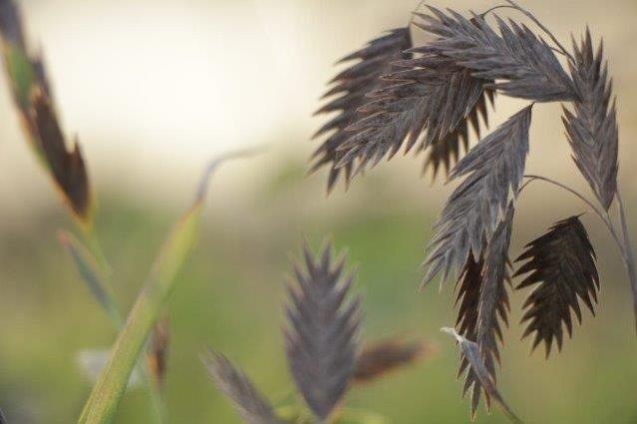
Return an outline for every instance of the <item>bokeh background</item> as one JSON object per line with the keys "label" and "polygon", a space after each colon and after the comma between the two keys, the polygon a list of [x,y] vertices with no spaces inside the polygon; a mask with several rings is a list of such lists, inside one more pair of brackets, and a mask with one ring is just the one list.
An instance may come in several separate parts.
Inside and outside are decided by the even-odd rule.
{"label": "bokeh background", "polygon": [[[417,294],[423,256],[432,223],[452,188],[421,177],[422,158],[397,158],[354,181],[347,193],[341,185],[329,198],[325,193],[325,172],[306,177],[307,159],[317,143],[308,141],[323,119],[311,117],[336,60],[386,29],[406,24],[416,0],[92,0],[32,0],[20,2],[33,40],[43,47],[62,120],[69,135],[78,133],[99,200],[97,227],[111,263],[118,299],[130,306],[167,231],[191,199],[207,159],[230,149],[265,144],[270,148],[259,157],[229,164],[215,177],[198,246],[181,274],[170,304],[171,342],[165,394],[171,423],[239,423],[230,406],[210,384],[199,358],[207,344],[224,352],[245,369],[273,402],[288,398],[292,387],[286,366],[281,332],[283,289],[291,264],[306,237],[315,248],[329,235],[338,248],[347,249],[352,264],[358,266],[357,290],[365,294],[365,340],[394,336],[426,340],[435,353],[414,367],[348,393],[348,406],[376,411],[395,423],[459,423],[468,421],[468,403],[460,398],[462,382],[455,380],[458,362],[456,347],[438,329],[455,321],[452,283],[438,291],[435,284]],[[0,202],[0,405],[12,423],[69,423],[75,420],[91,387],[77,365],[78,351],[109,347],[116,335],[105,314],[95,304],[57,243],[56,230],[73,226],[46,177],[34,159],[21,132],[5,81],[0,92]],[[583,217],[597,248],[603,287],[596,319],[587,313],[561,354],[546,361],[541,350],[530,356],[530,341],[520,341],[521,293],[514,293],[500,380],[501,388],[516,411],[530,423],[637,423],[637,350],[630,295],[617,250],[592,213]],[[637,134],[637,3],[633,0],[529,0],[523,1],[565,42],[589,25],[598,37],[603,34],[618,97],[621,128],[621,184],[628,206],[631,228],[637,229],[636,138]],[[528,172],[550,176],[586,192],[586,185],[573,166],[561,126],[559,106],[536,107]],[[538,182],[525,191],[518,206],[512,254],[558,219],[587,211],[578,200]],[[142,423],[148,421],[146,393],[132,389],[122,403],[116,423]],[[440,0],[435,5],[482,11],[494,4],[489,0]],[[499,98],[493,123],[499,123],[524,103]],[[501,414],[480,412],[478,423],[505,423]]]}

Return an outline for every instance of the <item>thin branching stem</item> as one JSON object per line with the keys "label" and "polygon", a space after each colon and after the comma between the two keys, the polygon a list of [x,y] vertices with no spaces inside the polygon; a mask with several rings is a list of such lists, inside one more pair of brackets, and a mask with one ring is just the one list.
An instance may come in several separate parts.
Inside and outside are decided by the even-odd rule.
{"label": "thin branching stem", "polygon": [[518,8],[514,6],[510,5],[499,5],[492,7],[479,15],[481,17],[484,19],[486,15],[487,15],[497,10],[504,9],[511,9],[518,10]]}
{"label": "thin branching stem", "polygon": [[[504,9],[512,9],[521,12],[520,8],[512,5],[499,5],[491,8],[487,10],[479,15],[481,18],[485,19],[486,15],[487,15],[497,10]],[[561,55],[565,56],[570,57],[567,52],[563,51],[563,48],[559,48],[551,46],[550,45],[551,50]]]}
{"label": "thin branching stem", "polygon": [[525,179],[531,180],[540,180],[554,185],[566,190],[582,200],[584,202],[599,216],[602,221],[607,222],[607,215],[598,208],[600,207],[597,206],[584,195],[580,193],[574,189],[558,181],[554,180],[550,178],[537,175],[529,175],[524,176]]}
{"label": "thin branching stem", "polygon": [[525,190],[525,188],[531,184],[535,179],[529,177],[526,182],[523,183],[519,190],[519,194],[520,193]]}
{"label": "thin branching stem", "polygon": [[621,195],[618,190],[616,195],[618,206],[619,204],[619,216],[623,240],[624,242],[624,258],[628,276],[633,294],[633,301],[636,324],[637,327],[637,266],[635,260],[635,256],[629,232],[624,202]]}
{"label": "thin branching stem", "polygon": [[[529,181],[538,180],[552,184],[565,190],[576,196],[589,206],[593,211],[602,221],[605,224],[616,243],[625,262],[627,261],[624,245],[621,240],[607,212],[602,210],[584,195],[564,184],[550,178],[536,175],[525,175],[525,178],[531,180]],[[637,290],[637,282],[635,287]]]}
{"label": "thin branching stem", "polygon": [[548,35],[555,44],[562,52],[566,56],[574,63],[575,59],[549,29],[543,24],[530,12],[526,9],[517,4],[514,0],[505,0],[513,7],[518,10],[532,21],[543,31]]}

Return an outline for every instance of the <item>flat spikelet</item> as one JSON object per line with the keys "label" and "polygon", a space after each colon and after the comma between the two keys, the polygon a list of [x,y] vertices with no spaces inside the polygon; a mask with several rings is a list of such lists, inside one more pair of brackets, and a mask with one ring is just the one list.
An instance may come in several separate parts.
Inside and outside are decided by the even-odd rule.
{"label": "flat spikelet", "polygon": [[237,412],[246,424],[281,424],[282,422],[275,415],[272,407],[262,396],[254,386],[250,379],[244,373],[238,369],[224,356],[210,349],[204,360],[210,374],[217,388],[227,396],[232,402]]}
{"label": "flat spikelet", "polygon": [[512,196],[516,196],[520,188],[529,147],[529,134],[532,106],[529,106],[512,117],[499,128],[474,147],[456,166],[451,175],[451,179],[468,176],[452,194],[435,226],[436,233],[430,244],[431,251],[425,262],[429,268],[422,284],[426,284],[442,271],[444,281],[452,271],[460,272],[471,254],[476,258],[482,256],[485,247],[493,235],[502,217]]}
{"label": "flat spikelet", "polygon": [[486,98],[493,94],[485,89],[485,80],[474,78],[468,70],[458,66],[446,57],[439,56],[423,67],[419,58],[395,63],[398,70],[383,77],[388,85],[371,93],[369,103],[359,109],[359,118],[347,129],[352,134],[340,148],[344,154],[338,166],[347,166],[357,162],[357,172],[376,164],[386,156],[392,158],[402,147],[407,153],[421,140],[418,151],[423,151],[431,146],[434,152],[426,162],[437,169],[441,162],[446,164],[447,169],[452,161],[458,157],[461,149],[461,142],[467,149],[469,124],[478,134],[480,130],[479,115],[486,121]]}
{"label": "flat spikelet", "polygon": [[325,93],[324,97],[338,96],[315,113],[319,114],[338,112],[338,114],[320,128],[315,137],[328,133],[331,133],[314,154],[314,162],[312,166],[312,172],[326,166],[330,167],[328,182],[328,191],[332,190],[341,175],[344,174],[347,183],[350,179],[353,167],[351,163],[341,167],[336,166],[339,162],[342,155],[339,149],[350,135],[345,129],[355,121],[357,109],[369,101],[367,95],[374,90],[389,84],[379,77],[391,71],[393,62],[410,57],[404,51],[412,46],[409,28],[404,27],[392,30],[380,37],[371,41],[364,48],[345,57],[339,63],[358,61],[334,78],[331,83],[335,85]]}
{"label": "flat spikelet", "polygon": [[579,46],[573,41],[575,62],[571,64],[571,73],[579,99],[573,103],[574,113],[565,108],[563,120],[566,130],[568,139],[573,151],[573,159],[602,205],[608,210],[615,196],[617,189],[618,155],[618,130],[616,105],[612,92],[612,83],[608,75],[608,69],[603,57],[603,47],[602,43],[594,53],[591,32],[587,30],[584,38]]}
{"label": "flat spikelet", "polygon": [[431,14],[416,14],[421,19],[415,24],[437,37],[437,39],[416,50],[435,61],[437,56],[442,55],[453,59],[456,64],[473,70],[472,76],[492,81],[491,86],[509,96],[541,102],[568,101],[576,99],[577,95],[568,76],[549,45],[524,25],[520,25],[512,21],[506,22],[495,15],[499,30],[499,34],[488,25],[483,16],[474,14],[468,19],[450,9],[447,14],[435,8],[429,7]]}
{"label": "flat spikelet", "polygon": [[455,127],[451,127],[450,131],[438,138],[433,140],[429,146],[426,155],[424,170],[431,169],[434,181],[441,167],[444,169],[444,173],[448,176],[452,168],[460,158],[463,153],[469,150],[470,136],[470,128],[480,139],[482,130],[480,120],[484,121],[484,126],[488,127],[489,122],[488,115],[488,103],[493,105],[494,101],[495,92],[482,84],[482,92],[480,97],[476,103],[469,109],[465,117],[459,121]]}
{"label": "flat spikelet", "polygon": [[580,302],[584,303],[593,314],[600,283],[596,265],[596,257],[585,228],[577,215],[557,223],[545,234],[527,245],[524,252],[516,261],[523,263],[517,271],[516,276],[527,275],[525,279],[518,285],[518,289],[535,286],[524,305],[526,312],[521,321],[528,323],[523,337],[534,335],[533,350],[544,341],[548,358],[554,340],[561,351],[565,327],[570,338],[573,327],[572,312],[580,324],[582,319]]}
{"label": "flat spikelet", "polygon": [[290,303],[287,309],[288,325],[285,332],[287,356],[291,373],[302,396],[316,417],[323,421],[330,415],[344,395],[355,370],[358,350],[357,339],[359,328],[359,311],[360,301],[359,297],[350,302],[346,299],[352,283],[352,277],[343,278],[344,261],[333,267],[331,249],[328,245],[324,250],[320,258],[314,258],[306,246],[303,269],[300,265],[295,266],[296,285],[289,288]]}
{"label": "flat spikelet", "polygon": [[[479,349],[485,368],[493,382],[497,381],[497,365],[500,361],[499,346],[503,339],[502,324],[508,324],[509,298],[507,287],[510,283],[510,276],[508,266],[508,256],[514,212],[513,206],[509,205],[505,217],[498,226],[486,250],[483,260],[477,262],[470,256],[460,280],[458,298],[460,305],[458,320],[460,334],[475,341]],[[464,394],[471,393],[471,409],[472,417],[476,416],[482,391],[489,407],[490,395],[488,390],[483,386],[474,369],[470,367],[468,358],[463,356],[461,363],[459,374],[466,372]]]}

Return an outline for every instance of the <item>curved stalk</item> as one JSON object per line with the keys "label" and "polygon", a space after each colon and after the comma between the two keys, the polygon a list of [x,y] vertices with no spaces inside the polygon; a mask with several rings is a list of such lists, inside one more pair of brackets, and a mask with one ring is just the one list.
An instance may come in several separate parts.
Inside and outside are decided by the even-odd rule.
{"label": "curved stalk", "polygon": [[506,0],[506,2],[519,11],[527,17],[541,29],[544,33],[550,37],[553,42],[562,52],[566,56],[573,62],[575,62],[575,59],[547,27],[543,24],[530,12],[516,3],[514,0]]}
{"label": "curved stalk", "polygon": [[511,9],[518,10],[518,8],[514,6],[510,5],[498,5],[490,8],[478,15],[484,19],[486,15],[500,9]]}
{"label": "curved stalk", "polygon": [[[543,181],[551,184],[563,189],[574,195],[587,204],[606,226],[617,245],[619,249],[624,263],[627,260],[624,245],[617,232],[607,212],[603,211],[585,196],[564,184],[552,179],[546,177],[535,175],[525,175],[524,178],[529,179],[528,183],[535,180]],[[637,281],[635,287],[637,290]],[[525,184],[523,188],[527,185]]]}
{"label": "curved stalk", "polygon": [[621,228],[624,245],[625,256],[624,260],[633,296],[633,304],[635,316],[635,324],[637,330],[637,265],[635,261],[635,256],[629,232],[624,202],[621,195],[618,190],[616,197],[619,207],[619,211]]}

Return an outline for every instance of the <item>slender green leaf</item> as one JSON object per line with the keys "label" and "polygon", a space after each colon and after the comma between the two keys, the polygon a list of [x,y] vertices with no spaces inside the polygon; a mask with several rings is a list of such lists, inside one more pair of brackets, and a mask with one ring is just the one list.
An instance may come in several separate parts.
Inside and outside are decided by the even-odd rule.
{"label": "slender green leaf", "polygon": [[79,275],[97,301],[117,326],[122,326],[122,318],[116,303],[114,296],[110,287],[106,282],[99,265],[97,261],[87,248],[75,237],[70,233],[66,231],[60,231],[58,235],[61,244],[70,256],[75,265]]}
{"label": "slender green leaf", "polygon": [[[79,369],[87,381],[91,384],[95,384],[96,381],[106,365],[110,355],[109,349],[83,349],[77,353],[76,361]],[[144,382],[144,377],[140,371],[140,368],[136,368],[131,374],[127,387],[127,389],[136,389],[141,387]]]}
{"label": "slender green leaf", "polygon": [[175,277],[195,243],[206,193],[211,175],[223,163],[229,159],[248,156],[253,151],[243,151],[229,154],[214,160],[206,170],[193,204],[175,225],[164,243],[145,283],[112,350],[108,363],[98,379],[78,421],[80,423],[108,423],[112,421],[119,403],[123,395],[130,375],[148,337],[163,309],[174,287]]}
{"label": "slender green leaf", "polygon": [[[59,238],[61,245],[69,254],[81,278],[91,293],[110,318],[116,330],[120,331],[125,324],[119,307],[107,278],[107,271],[104,271],[105,259],[101,258],[104,262],[99,262],[93,252],[97,249],[98,255],[102,255],[97,244],[92,251],[70,233],[66,231],[59,231]],[[153,422],[159,423],[163,422],[163,408],[159,386],[153,383],[150,360],[155,357],[150,351],[147,358],[148,364],[138,361],[136,368],[129,380],[139,382],[140,378],[149,389],[150,397],[154,420]],[[91,382],[95,383],[99,375],[106,365],[109,357],[109,350],[100,351],[100,355],[85,355],[85,351],[81,352],[80,359],[80,368],[92,375]],[[90,372],[88,366],[92,366]],[[130,381],[127,387],[131,387]]]}

